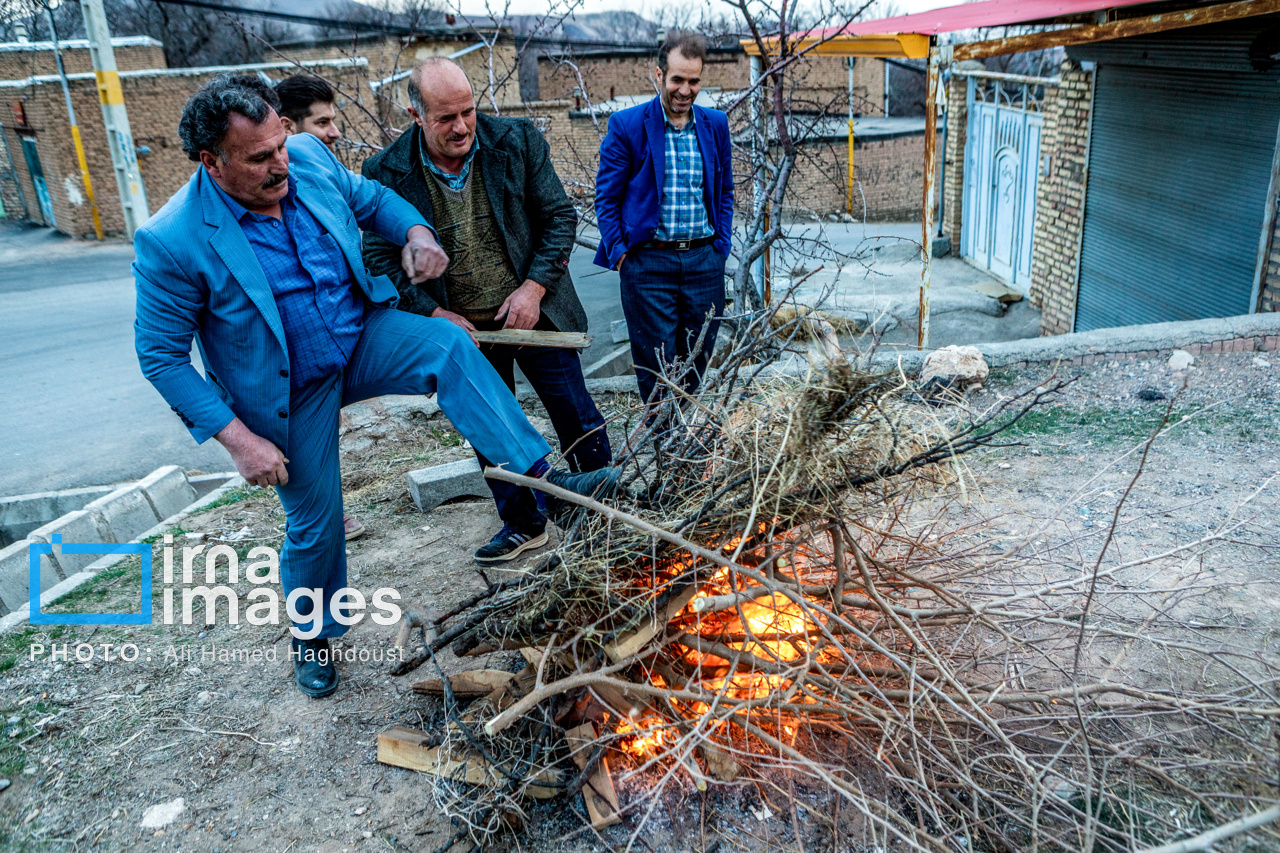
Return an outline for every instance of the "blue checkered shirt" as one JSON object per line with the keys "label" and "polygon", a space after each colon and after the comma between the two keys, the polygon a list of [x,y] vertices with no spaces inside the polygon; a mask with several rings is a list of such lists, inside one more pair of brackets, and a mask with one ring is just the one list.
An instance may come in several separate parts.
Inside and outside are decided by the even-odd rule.
{"label": "blue checkered shirt", "polygon": [[364,306],[355,293],[351,271],[336,241],[297,199],[294,178],[288,178],[288,193],[282,202],[283,221],[249,211],[214,184],[243,231],[271,287],[284,330],[288,351],[291,387],[296,388],[344,369],[362,333]]}
{"label": "blue checkered shirt", "polygon": [[713,235],[714,231],[710,223],[705,204],[703,161],[697,138],[694,117],[691,111],[689,120],[683,129],[675,129],[669,120],[665,121],[664,148],[664,181],[659,226],[654,234],[654,239],[664,241],[697,239]]}

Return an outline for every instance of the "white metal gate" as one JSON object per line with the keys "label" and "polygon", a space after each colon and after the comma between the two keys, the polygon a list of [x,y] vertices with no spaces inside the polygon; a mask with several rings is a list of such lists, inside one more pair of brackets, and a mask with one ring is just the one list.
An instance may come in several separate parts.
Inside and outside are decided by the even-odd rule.
{"label": "white metal gate", "polygon": [[967,95],[968,117],[964,171],[961,253],[1024,293],[1029,291],[1042,121],[1040,106],[1042,89],[1037,84],[1004,82],[970,76]]}

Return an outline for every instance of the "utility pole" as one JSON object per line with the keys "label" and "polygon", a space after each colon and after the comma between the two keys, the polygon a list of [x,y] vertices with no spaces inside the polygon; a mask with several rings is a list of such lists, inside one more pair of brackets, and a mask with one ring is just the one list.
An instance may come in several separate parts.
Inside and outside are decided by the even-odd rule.
{"label": "utility pole", "polygon": [[87,197],[90,204],[96,238],[100,241],[104,239],[99,212],[90,177],[87,162],[72,100],[53,15],[50,7],[46,4],[45,9],[48,19],[52,44],[68,114],[72,139]]}
{"label": "utility pole", "polygon": [[126,236],[132,239],[135,230],[150,216],[145,190],[140,173],[105,15],[102,0],[80,0],[80,4],[96,79],[106,132],[124,218]]}

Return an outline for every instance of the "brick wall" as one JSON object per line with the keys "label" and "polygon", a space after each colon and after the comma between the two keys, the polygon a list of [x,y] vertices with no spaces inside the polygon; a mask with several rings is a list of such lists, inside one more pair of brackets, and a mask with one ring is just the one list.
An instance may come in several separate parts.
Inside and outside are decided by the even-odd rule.
{"label": "brick wall", "polygon": [[20,163],[22,154],[15,146],[15,137],[11,134],[4,134],[2,128],[14,124],[7,114],[0,117],[0,138],[8,143],[8,152],[4,144],[0,144],[0,203],[3,207],[5,218],[20,220],[30,217],[31,213],[24,214],[24,206],[15,178],[25,172],[25,166],[15,169],[8,156],[10,152]]}
{"label": "brick wall", "polygon": [[[409,69],[425,58],[441,55],[446,56],[469,46],[470,42],[454,40],[419,40],[406,46],[396,37],[358,43],[330,44],[311,47],[286,48],[282,51],[290,60],[299,61],[365,58],[368,62],[365,75],[368,81],[377,81]],[[493,53],[494,98],[500,106],[520,101],[516,68],[517,53],[515,45],[499,43]],[[454,60],[461,66],[471,82],[477,103],[488,99],[490,52],[488,48],[481,48]],[[386,90],[401,106],[407,105],[407,79],[398,82]],[[366,82],[364,93],[369,93]]]}
{"label": "brick wall", "polygon": [[[860,193],[855,195],[855,217],[862,218],[864,197],[868,221],[919,221],[923,177],[923,132],[882,139],[863,139],[855,142],[855,179]],[[525,103],[518,108],[504,110],[503,115],[528,117],[538,125],[550,144],[555,168],[569,194],[584,205],[592,204],[600,143],[608,129],[608,116],[597,116],[596,123],[582,110],[576,110],[571,99]],[[838,213],[845,209],[847,142],[840,138],[801,145],[802,155],[790,179],[785,203],[793,212]],[[736,204],[739,210],[748,210],[751,201],[750,178],[743,157],[734,158]]]}
{"label": "brick wall", "polygon": [[[656,62],[656,49],[653,55],[587,56],[574,60],[589,99],[595,104],[619,96],[651,95],[657,92],[652,70]],[[839,57],[814,57],[798,62],[791,73],[792,108],[798,111],[832,109],[842,115],[847,110],[848,72]],[[859,58],[854,69],[855,111],[867,116],[883,114],[884,86],[884,65],[880,60]],[[745,53],[711,53],[704,67],[701,85],[728,91],[744,88],[750,82],[749,62]],[[541,57],[538,64],[540,98],[546,99],[571,98],[580,84],[572,67],[551,57]]]}
{"label": "brick wall", "polygon": [[[874,221],[920,221],[923,185],[924,132],[884,139],[855,140],[855,187],[853,216],[859,220]],[[803,145],[802,155],[789,181],[785,202],[793,212],[809,211],[823,215],[842,212],[846,207],[847,165],[847,141],[835,140]],[[741,209],[746,209],[750,199],[748,190],[739,189],[738,200]]]}
{"label": "brick wall", "polygon": [[[189,179],[196,166],[181,149],[176,130],[184,103],[200,86],[227,69],[194,70],[156,74],[122,75],[121,83],[135,145],[148,147],[152,153],[138,158],[150,210],[154,213]],[[4,101],[22,99],[30,130],[22,133],[35,139],[49,193],[58,230],[76,237],[93,237],[93,222],[70,136],[60,83],[46,81],[19,88],[0,88]],[[104,230],[110,234],[121,234],[124,224],[95,84],[91,78],[71,79],[70,86],[94,190]],[[2,130],[13,154],[32,221],[39,221],[40,213],[36,195],[22,153],[20,136],[7,116]],[[326,76],[352,77],[356,69],[325,67]],[[6,196],[6,208],[21,214],[20,206],[10,207]]]}
{"label": "brick wall", "polygon": [[963,218],[963,190],[965,151],[967,140],[967,98],[968,78],[954,75],[948,80],[946,114],[946,141],[940,174],[943,182],[942,226],[944,235],[950,239],[953,253],[959,254],[960,240]]}
{"label": "brick wall", "polygon": [[1039,182],[1037,196],[1030,300],[1042,313],[1041,334],[1060,334],[1073,331],[1077,292],[1079,251],[1083,222],[1087,174],[1088,135],[1091,110],[1092,75],[1068,58],[1061,68],[1062,83],[1053,97],[1046,99],[1041,151],[1050,157],[1049,174]]}
{"label": "brick wall", "polygon": [[[47,48],[37,49],[11,49],[6,45],[0,49],[0,80],[12,80],[41,75],[57,74],[57,66],[53,51]],[[157,42],[146,44],[113,45],[118,70],[127,71],[167,67],[163,46]],[[93,69],[88,47],[72,47],[62,49],[64,65],[68,74],[91,72]]]}

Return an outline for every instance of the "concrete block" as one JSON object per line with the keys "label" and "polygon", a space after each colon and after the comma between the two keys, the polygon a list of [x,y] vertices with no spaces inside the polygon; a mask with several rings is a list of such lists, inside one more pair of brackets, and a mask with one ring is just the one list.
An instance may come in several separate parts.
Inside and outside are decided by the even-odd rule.
{"label": "concrete block", "polygon": [[[29,542],[22,540],[0,550],[0,615],[5,615],[18,609],[29,601]],[[50,570],[50,585],[57,582]]]}
{"label": "concrete block", "polygon": [[110,531],[116,542],[125,543],[134,541],[139,535],[155,526],[161,520],[139,484],[133,484],[116,490],[87,504],[85,510],[96,515],[100,527]]}
{"label": "concrete block", "polygon": [[[114,543],[109,530],[100,529],[96,515],[83,509],[65,515],[33,531],[28,538],[32,540],[52,544],[54,535],[60,535],[62,543]],[[101,556],[93,554],[63,554],[59,544],[54,544],[54,555],[43,559],[51,562],[59,581],[82,570]]]}
{"label": "concrete block", "polygon": [[584,369],[584,377],[588,379],[606,378],[634,373],[634,368],[629,344],[616,349],[604,357]]}
{"label": "concrete block", "polygon": [[33,530],[56,519],[66,513],[81,509],[91,501],[113,491],[113,486],[95,486],[81,488],[26,494],[0,499],[0,545],[6,545],[22,540]]}
{"label": "concrete block", "polygon": [[616,320],[611,323],[611,338],[613,343],[617,344],[629,341],[629,328],[625,319]]}
{"label": "concrete block", "polygon": [[411,471],[408,475],[409,487],[413,501],[421,512],[428,512],[448,500],[464,496],[490,497],[491,493],[477,460],[473,458]]}
{"label": "concrete block", "polygon": [[159,468],[137,483],[146,496],[159,519],[163,520],[181,511],[196,500],[196,492],[188,481],[184,471],[180,467],[171,465]]}

